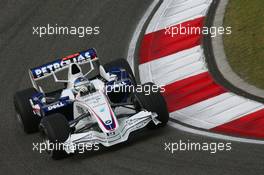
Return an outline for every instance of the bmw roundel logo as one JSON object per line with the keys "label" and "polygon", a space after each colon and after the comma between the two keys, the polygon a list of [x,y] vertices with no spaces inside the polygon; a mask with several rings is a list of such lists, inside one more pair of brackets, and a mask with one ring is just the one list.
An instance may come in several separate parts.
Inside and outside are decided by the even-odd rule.
{"label": "bmw roundel logo", "polygon": [[112,123],[112,121],[110,120],[108,120],[104,122],[106,123],[104,124],[108,125]]}

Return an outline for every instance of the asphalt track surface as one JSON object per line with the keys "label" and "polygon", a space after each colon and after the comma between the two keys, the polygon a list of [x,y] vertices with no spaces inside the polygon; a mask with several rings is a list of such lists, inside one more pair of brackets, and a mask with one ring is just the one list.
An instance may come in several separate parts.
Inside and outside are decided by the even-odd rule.
{"label": "asphalt track surface", "polygon": [[[213,154],[206,152],[198,152],[192,151],[171,153],[164,151],[164,142],[190,141],[196,143],[209,142],[222,142],[221,140],[217,140],[182,132],[169,127],[154,131],[146,130],[135,135],[126,143],[102,150],[98,152],[75,155],[60,161],[53,161],[47,155],[32,151],[32,142],[40,142],[38,134],[28,135],[24,134],[18,126],[15,118],[15,114],[12,103],[12,97],[15,91],[31,86],[27,74],[27,69],[44,63],[60,56],[64,56],[91,47],[96,47],[102,62],[106,62],[126,55],[128,45],[137,23],[151,2],[150,0],[108,0],[66,1],[62,0],[52,1],[44,1],[0,0],[0,77],[1,81],[0,122],[0,172],[6,174],[55,174],[59,175],[76,174],[145,174],[189,174],[263,174],[264,166],[264,153],[262,145],[256,145],[232,142],[232,151]],[[46,25],[53,24],[80,26],[100,26],[101,35],[82,38],[74,36],[69,37],[53,36],[42,38],[32,35],[32,26]]]}

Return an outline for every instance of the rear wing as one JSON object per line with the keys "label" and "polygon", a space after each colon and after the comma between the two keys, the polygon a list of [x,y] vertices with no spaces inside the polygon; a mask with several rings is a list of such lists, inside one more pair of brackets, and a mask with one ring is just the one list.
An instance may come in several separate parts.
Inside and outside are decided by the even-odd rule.
{"label": "rear wing", "polygon": [[37,90],[38,88],[36,81],[46,78],[52,75],[55,73],[67,68],[73,63],[80,65],[92,62],[98,60],[97,54],[95,49],[93,48],[80,52],[76,53],[60,59],[56,59],[56,60],[40,66],[33,68],[32,67],[29,71],[29,74],[33,87],[35,87]]}

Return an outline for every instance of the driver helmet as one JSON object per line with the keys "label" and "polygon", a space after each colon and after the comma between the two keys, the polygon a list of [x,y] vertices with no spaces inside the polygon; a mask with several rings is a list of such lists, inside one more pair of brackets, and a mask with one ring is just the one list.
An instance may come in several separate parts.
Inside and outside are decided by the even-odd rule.
{"label": "driver helmet", "polygon": [[74,92],[77,93],[81,92],[84,93],[88,91],[88,87],[89,87],[91,83],[90,82],[87,78],[83,77],[81,77],[77,78],[74,82]]}

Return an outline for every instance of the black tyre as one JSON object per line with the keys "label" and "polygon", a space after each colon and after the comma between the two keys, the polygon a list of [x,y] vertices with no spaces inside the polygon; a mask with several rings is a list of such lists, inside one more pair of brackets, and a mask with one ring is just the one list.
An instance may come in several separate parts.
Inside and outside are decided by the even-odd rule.
{"label": "black tyre", "polygon": [[[148,111],[157,113],[158,117],[157,118],[161,123],[157,125],[156,126],[153,122],[149,123],[148,127],[153,129],[165,126],[167,123],[169,119],[169,114],[168,112],[166,103],[164,98],[160,92],[155,92],[151,91],[149,92],[136,92],[135,95],[135,106],[137,110],[140,110],[144,109]],[[152,89],[153,86],[157,86],[152,83],[147,83],[141,86],[143,86],[143,89],[145,89],[144,87],[146,86],[151,87],[147,89]]]}
{"label": "black tyre", "polygon": [[[56,113],[58,114],[54,114],[44,117],[41,121],[39,127],[40,133],[44,143],[46,143],[46,148],[48,148],[47,151],[53,159],[58,160],[64,158],[68,155],[64,150],[63,144],[68,138],[70,133],[70,129],[69,124],[66,118],[62,114]],[[52,143],[52,148],[51,146]]]}
{"label": "black tyre", "polygon": [[16,112],[17,118],[21,125],[24,131],[25,132],[29,134],[30,133],[34,133],[38,131],[39,121],[40,123],[40,117],[34,114],[32,108],[31,104],[30,104],[29,100],[32,96],[34,94],[37,92],[34,88],[30,88],[22,91],[18,92],[14,95],[14,100],[13,98],[14,105]]}
{"label": "black tyre", "polygon": [[131,68],[129,64],[125,59],[121,58],[122,59],[117,59],[113,61],[108,63],[103,66],[107,72],[113,67],[120,67],[124,69],[128,72],[129,75],[133,85],[137,85],[136,79]]}

